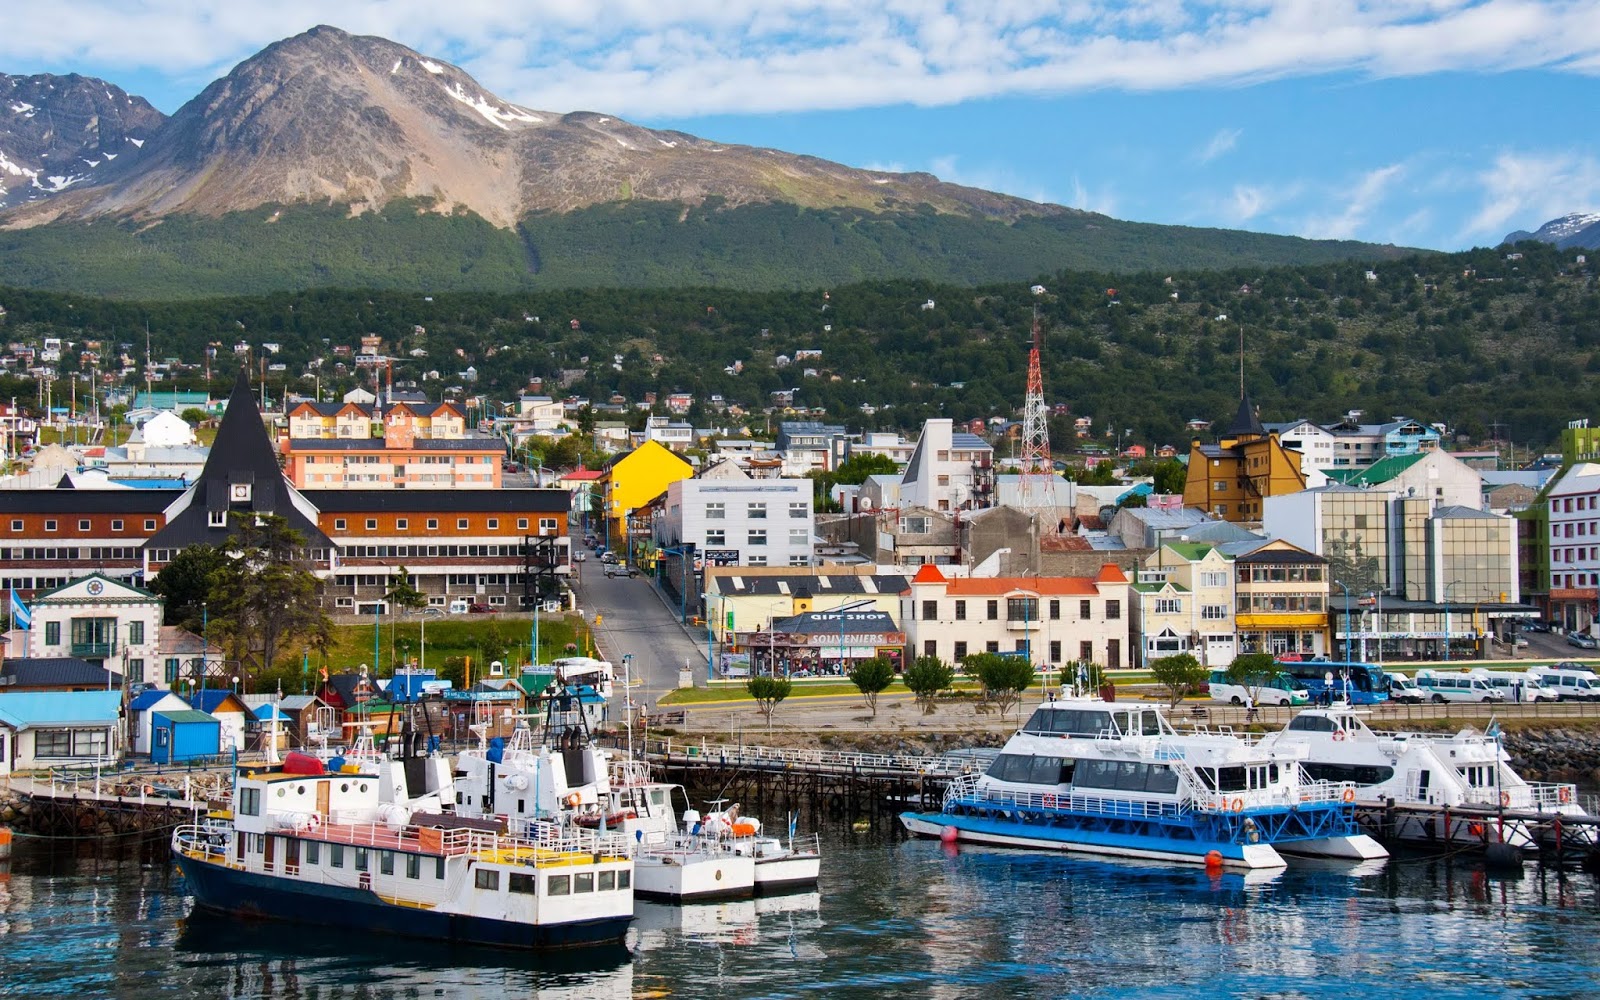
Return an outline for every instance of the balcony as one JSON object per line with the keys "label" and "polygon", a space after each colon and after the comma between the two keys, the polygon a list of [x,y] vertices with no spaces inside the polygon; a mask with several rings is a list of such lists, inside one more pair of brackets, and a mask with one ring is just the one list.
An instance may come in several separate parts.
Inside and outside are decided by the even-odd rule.
{"label": "balcony", "polygon": [[68,654],[74,657],[86,659],[103,659],[112,655],[113,647],[111,643],[75,642],[70,645]]}

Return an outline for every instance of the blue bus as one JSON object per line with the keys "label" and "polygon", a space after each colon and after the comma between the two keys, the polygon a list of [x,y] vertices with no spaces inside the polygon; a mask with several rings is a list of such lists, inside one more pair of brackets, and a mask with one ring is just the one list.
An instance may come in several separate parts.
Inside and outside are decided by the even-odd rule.
{"label": "blue bus", "polygon": [[[1278,668],[1300,682],[1309,694],[1313,704],[1324,703],[1331,687],[1332,700],[1345,700],[1354,705],[1382,703],[1389,699],[1389,683],[1383,667],[1365,662],[1324,661],[1277,662]],[[1332,684],[1327,680],[1331,674]]]}

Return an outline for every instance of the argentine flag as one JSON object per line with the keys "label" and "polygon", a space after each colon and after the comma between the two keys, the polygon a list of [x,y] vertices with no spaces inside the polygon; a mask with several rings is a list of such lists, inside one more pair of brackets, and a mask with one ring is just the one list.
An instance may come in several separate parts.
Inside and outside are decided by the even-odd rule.
{"label": "argentine flag", "polygon": [[31,628],[31,612],[19,599],[14,588],[10,593],[10,616],[13,628],[27,630]]}

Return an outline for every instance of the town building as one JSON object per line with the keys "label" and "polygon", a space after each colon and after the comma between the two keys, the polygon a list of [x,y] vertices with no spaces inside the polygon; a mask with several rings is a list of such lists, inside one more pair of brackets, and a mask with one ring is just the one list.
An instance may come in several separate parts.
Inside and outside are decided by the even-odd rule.
{"label": "town building", "polygon": [[1600,593],[1600,464],[1583,462],[1572,466],[1546,494],[1549,565],[1548,611],[1549,617],[1570,631],[1592,632]]}
{"label": "town building", "polygon": [[160,647],[164,600],[150,591],[95,573],[35,596],[29,604],[32,621],[27,633],[27,655],[36,658],[72,657],[116,673],[131,683],[165,688]]}
{"label": "town building", "polygon": [[935,656],[948,662],[959,662],[970,654],[989,652],[1019,654],[1045,669],[1059,669],[1067,663],[1088,662],[1111,668],[1124,667],[1130,622],[1125,612],[1131,593],[1128,577],[1114,565],[1105,565],[1096,577],[951,577],[933,565],[919,568],[902,600],[900,620],[906,631],[908,656]]}
{"label": "town building", "polygon": [[902,504],[944,511],[980,509],[992,506],[995,501],[994,448],[981,438],[967,432],[955,432],[950,418],[935,418],[925,422],[915,450],[900,477],[899,499]]}
{"label": "town building", "polygon": [[[1157,655],[1168,655],[1173,652],[1191,652],[1204,666],[1225,667],[1236,657],[1234,557],[1224,546],[1196,541],[1166,542],[1146,556],[1139,573],[1140,586],[1171,582],[1178,596],[1163,596],[1158,599],[1178,602],[1178,606],[1150,607],[1152,613],[1166,612],[1155,629],[1144,628],[1167,641],[1156,647]],[[1171,640],[1173,636],[1187,641],[1174,648]],[[1142,624],[1145,607],[1135,609]],[[1170,629],[1172,636],[1161,635]],[[1146,653],[1152,653],[1147,642]],[[1138,604],[1146,604],[1142,596]]]}
{"label": "town building", "polygon": [[1301,491],[1307,485],[1298,454],[1283,445],[1276,434],[1268,432],[1257,418],[1247,395],[1242,399],[1235,419],[1216,445],[1202,445],[1198,439],[1192,442],[1183,497],[1185,506],[1204,511],[1218,518],[1239,523],[1258,523],[1263,515],[1263,503],[1266,498]]}
{"label": "town building", "polygon": [[1321,425],[1304,419],[1283,423],[1271,423],[1264,425],[1267,431],[1278,435],[1284,447],[1297,451],[1302,457],[1301,469],[1305,471],[1365,468],[1386,458],[1422,454],[1440,450],[1441,436],[1439,429],[1399,415],[1384,423],[1360,423],[1361,411],[1351,411],[1343,420]]}
{"label": "town building", "polygon": [[[690,478],[694,473],[694,467],[679,455],[657,442],[647,442],[637,448],[616,456],[607,462],[599,487],[603,499],[605,515],[605,544],[610,548],[632,552],[629,520],[633,514],[664,494],[671,483]],[[639,539],[642,544],[648,537]]]}
{"label": "town building", "polygon": [[1235,616],[1240,653],[1296,654],[1305,656],[1328,653],[1329,639],[1327,559],[1282,540],[1273,540],[1235,557]]}
{"label": "town building", "polygon": [[78,764],[103,762],[123,750],[119,734],[123,695],[120,689],[111,691],[31,692],[0,693],[0,775]]}
{"label": "town building", "polygon": [[686,549],[712,565],[732,565],[801,567],[811,565],[813,548],[813,483],[804,479],[754,479],[731,463],[720,463],[699,477],[668,483],[665,501],[654,521],[654,541],[659,549]]}
{"label": "town building", "polygon": [[852,609],[810,610],[810,600],[802,595],[795,598],[796,614],[773,621],[767,629],[741,636],[741,643],[748,653],[752,673],[778,676],[805,675],[844,675],[863,661],[878,658],[887,659],[899,669],[907,638],[892,616],[870,607]]}

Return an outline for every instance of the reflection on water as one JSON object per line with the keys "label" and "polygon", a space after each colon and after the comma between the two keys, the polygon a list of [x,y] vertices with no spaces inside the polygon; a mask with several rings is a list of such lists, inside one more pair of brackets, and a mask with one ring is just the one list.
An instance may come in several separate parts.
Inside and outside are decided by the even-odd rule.
{"label": "reflection on water", "polygon": [[685,907],[640,904],[632,948],[549,956],[402,942],[346,931],[188,917],[188,899],[161,843],[133,852],[47,852],[21,841],[9,877],[0,877],[0,993],[29,995],[374,998],[441,996],[600,998],[654,996],[769,998],[895,997],[1394,996],[1599,996],[1600,897],[1593,877],[1528,870],[1522,877],[1491,876],[1475,865],[1401,858],[1378,864],[1294,860],[1287,871],[1247,875],[971,848],[952,851],[934,842],[898,842],[840,832],[832,839],[821,892]]}

